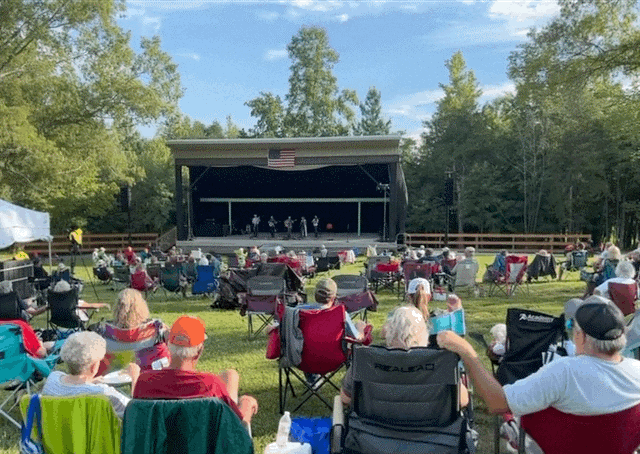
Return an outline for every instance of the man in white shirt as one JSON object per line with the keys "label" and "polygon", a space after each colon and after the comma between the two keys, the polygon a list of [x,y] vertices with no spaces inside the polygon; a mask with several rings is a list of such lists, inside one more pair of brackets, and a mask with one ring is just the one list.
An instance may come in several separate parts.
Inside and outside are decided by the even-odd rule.
{"label": "man in white shirt", "polygon": [[478,393],[493,413],[511,412],[517,416],[534,413],[552,407],[562,412],[577,415],[598,415],[614,413],[633,407],[640,403],[640,361],[623,357],[619,354],[626,344],[626,325],[623,315],[615,305],[605,298],[594,296],[584,301],[577,309],[573,321],[573,340],[576,346],[576,356],[561,358],[546,365],[528,377],[503,387],[482,365],[476,353],[468,342],[450,331],[439,333],[437,338],[439,346],[460,355]]}

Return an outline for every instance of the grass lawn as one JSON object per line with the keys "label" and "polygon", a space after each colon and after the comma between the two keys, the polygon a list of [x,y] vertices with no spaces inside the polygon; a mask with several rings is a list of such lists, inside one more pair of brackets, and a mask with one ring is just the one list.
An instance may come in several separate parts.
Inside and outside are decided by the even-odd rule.
{"label": "grass lawn", "polygon": [[[263,334],[254,340],[247,340],[247,321],[236,311],[210,309],[208,299],[197,297],[182,298],[171,295],[166,299],[161,291],[150,297],[148,303],[153,316],[161,319],[170,326],[180,314],[190,314],[200,316],[206,322],[208,337],[203,356],[198,365],[200,370],[216,372],[228,368],[235,368],[241,376],[241,392],[255,396],[261,407],[253,423],[253,431],[256,453],[262,453],[267,444],[274,441],[279,418],[278,407],[278,369],[275,361],[265,359],[266,336]],[[571,297],[581,296],[584,290],[584,283],[578,280],[578,273],[566,273],[562,282],[541,280],[530,285],[530,294],[522,293],[510,298],[500,297],[471,298],[461,295],[465,309],[468,330],[481,332],[488,336],[489,330],[494,324],[504,322],[507,308],[516,306],[558,315],[562,312],[564,303]],[[99,301],[113,303],[117,295],[109,287],[91,280],[91,268],[79,267],[76,271],[78,276],[86,282],[82,298],[90,302]],[[479,453],[493,453],[492,434],[492,417],[487,414],[483,403],[476,398],[476,421],[481,435]],[[380,304],[377,312],[369,313],[369,321],[374,327],[374,338],[378,341],[377,335],[389,311],[402,302],[397,295],[385,290],[377,294]],[[1,418],[0,423],[0,453],[18,453],[19,430]],[[305,404],[297,416],[330,416],[329,410],[313,402]],[[356,264],[343,267],[338,273],[358,273],[363,270],[363,263],[361,258]],[[482,273],[494,256],[481,256],[479,258]],[[36,318],[34,325],[43,327],[47,318],[43,315]],[[109,313],[102,311],[93,316],[94,322],[102,317],[109,318]],[[311,296],[315,280],[309,280],[307,284],[307,293]],[[444,306],[445,302],[431,302],[432,306]],[[331,397],[327,388],[327,396]]]}

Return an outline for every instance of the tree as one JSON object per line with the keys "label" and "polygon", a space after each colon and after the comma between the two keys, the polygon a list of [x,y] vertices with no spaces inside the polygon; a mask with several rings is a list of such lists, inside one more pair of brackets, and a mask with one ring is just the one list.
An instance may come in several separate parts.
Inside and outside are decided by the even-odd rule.
{"label": "tree", "polygon": [[366,97],[365,102],[360,104],[361,117],[354,131],[356,135],[363,135],[367,136],[378,135],[385,135],[390,133],[391,127],[391,120],[386,120],[382,117],[381,92],[374,87],[370,87]]}
{"label": "tree", "polygon": [[136,53],[129,44],[130,36],[117,26],[116,18],[126,5],[120,0],[93,1],[89,0],[9,0],[0,4],[0,106],[20,121],[18,132],[10,120],[0,123],[0,161],[4,162],[0,183],[0,192],[8,195],[12,201],[51,212],[53,229],[61,229],[71,222],[83,224],[88,216],[97,216],[109,209],[120,184],[135,182],[143,173],[138,166],[133,147],[136,125],[175,114],[182,91],[177,67],[161,49],[158,38],[142,39],[140,51]]}
{"label": "tree", "polygon": [[336,77],[332,74],[332,69],[339,59],[338,53],[330,47],[325,30],[317,27],[303,27],[287,46],[289,57],[292,61],[290,68],[289,91],[285,97],[286,107],[279,97],[267,92],[261,92],[260,96],[244,103],[251,108],[251,115],[259,118],[253,132],[257,137],[299,137],[348,135],[352,131],[355,114],[351,106],[357,105],[358,99],[354,90],[339,90]]}

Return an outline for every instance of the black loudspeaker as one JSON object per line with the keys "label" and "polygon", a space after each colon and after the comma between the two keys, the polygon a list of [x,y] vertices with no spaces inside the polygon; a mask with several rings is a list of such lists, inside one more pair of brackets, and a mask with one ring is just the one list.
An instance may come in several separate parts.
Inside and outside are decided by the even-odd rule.
{"label": "black loudspeaker", "polygon": [[120,207],[121,211],[127,211],[130,209],[131,199],[131,190],[129,186],[122,186],[120,189]]}
{"label": "black loudspeaker", "polygon": [[454,197],[454,182],[452,178],[448,178],[445,180],[444,195],[444,201],[446,206],[451,206],[453,205]]}

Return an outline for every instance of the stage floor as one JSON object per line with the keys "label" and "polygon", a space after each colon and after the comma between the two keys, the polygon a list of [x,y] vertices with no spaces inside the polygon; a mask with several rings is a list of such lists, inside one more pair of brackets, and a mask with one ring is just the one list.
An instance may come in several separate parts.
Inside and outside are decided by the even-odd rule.
{"label": "stage floor", "polygon": [[366,247],[373,244],[377,245],[378,252],[387,249],[395,251],[397,244],[389,242],[381,242],[379,237],[374,234],[363,234],[359,237],[355,234],[340,233],[332,234],[321,234],[318,239],[312,235],[301,239],[299,234],[294,236],[289,240],[285,239],[285,234],[276,234],[276,238],[271,238],[270,233],[260,233],[256,239],[245,235],[235,235],[223,237],[196,237],[190,240],[182,241],[177,241],[177,247],[182,249],[186,253],[200,248],[204,252],[210,252],[224,254],[230,254],[241,246],[246,249],[252,246],[257,246],[262,251],[272,250],[276,246],[280,246],[286,251],[293,249],[297,251],[304,250],[308,252],[324,245],[330,253],[348,249],[358,248],[361,254],[366,252]]}

